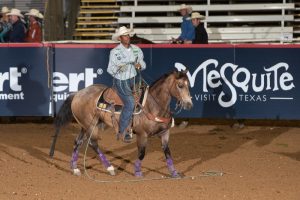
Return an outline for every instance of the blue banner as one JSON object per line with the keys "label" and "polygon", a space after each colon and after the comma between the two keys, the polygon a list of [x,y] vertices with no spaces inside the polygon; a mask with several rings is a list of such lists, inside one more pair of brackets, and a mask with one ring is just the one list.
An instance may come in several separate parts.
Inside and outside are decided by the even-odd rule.
{"label": "blue banner", "polygon": [[91,48],[80,48],[80,45],[67,46],[63,45],[58,45],[55,49],[55,57],[53,77],[53,98],[56,112],[58,111],[62,103],[67,97],[71,93],[75,92],[92,84],[99,83],[107,85],[111,85],[111,79],[110,75],[106,71],[107,65],[109,57],[110,48],[95,48],[94,46],[86,45]]}
{"label": "blue banner", "polygon": [[50,90],[48,86],[48,74],[46,62],[46,51],[48,50],[41,45],[25,45],[23,46],[12,46],[8,47],[0,46],[0,106],[1,110],[0,115],[3,116],[49,116]]}
{"label": "blue banner", "polygon": [[[194,108],[190,111],[183,111],[174,117],[202,118],[255,119],[300,119],[300,101],[298,101],[300,93],[296,88],[300,84],[299,80],[300,68],[296,66],[300,61],[299,55],[300,51],[300,45],[140,45],[144,53],[147,69],[142,72],[143,78],[150,84],[166,73],[176,70],[189,69],[188,75],[191,86],[191,94],[193,98]],[[20,47],[0,48],[1,64],[0,78],[1,104],[1,116],[21,116],[28,115],[32,116],[51,115],[58,111],[62,103],[70,93],[75,92],[92,84],[99,83],[112,86],[112,77],[106,72],[110,50],[117,45],[83,44],[54,44],[49,53],[49,48],[31,47]],[[52,87],[48,89],[48,75],[51,70]],[[45,63],[51,63],[48,71]],[[23,96],[24,100],[17,99]],[[53,101],[49,103],[51,96]]]}

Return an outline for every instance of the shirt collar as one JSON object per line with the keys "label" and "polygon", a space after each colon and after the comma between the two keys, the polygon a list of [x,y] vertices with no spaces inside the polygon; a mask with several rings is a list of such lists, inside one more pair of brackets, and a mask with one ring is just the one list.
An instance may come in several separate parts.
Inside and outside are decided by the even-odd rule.
{"label": "shirt collar", "polygon": [[130,46],[129,44],[129,48],[126,48],[121,42],[119,45],[122,50],[127,50],[132,48],[131,44]]}

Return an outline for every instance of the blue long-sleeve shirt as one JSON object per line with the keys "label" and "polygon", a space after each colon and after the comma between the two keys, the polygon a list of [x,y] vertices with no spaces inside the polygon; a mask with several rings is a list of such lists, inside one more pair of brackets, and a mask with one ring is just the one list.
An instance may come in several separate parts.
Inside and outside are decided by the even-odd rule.
{"label": "blue long-sleeve shirt", "polygon": [[137,74],[134,64],[138,62],[141,66],[141,70],[143,70],[146,68],[146,64],[143,59],[144,59],[143,53],[141,49],[135,45],[131,44],[129,48],[125,48],[122,44],[119,44],[118,46],[111,50],[110,55],[107,71],[110,74],[115,78],[119,79],[120,80],[126,80],[135,77]]}
{"label": "blue long-sleeve shirt", "polygon": [[181,34],[178,39],[181,40],[193,40],[195,37],[195,29],[193,25],[190,17],[189,16],[185,16],[182,18],[181,29]]}

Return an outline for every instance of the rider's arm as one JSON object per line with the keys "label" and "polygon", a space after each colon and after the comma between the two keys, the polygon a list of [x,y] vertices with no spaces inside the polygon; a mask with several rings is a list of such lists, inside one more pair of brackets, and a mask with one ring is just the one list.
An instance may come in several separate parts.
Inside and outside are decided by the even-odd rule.
{"label": "rider's arm", "polygon": [[140,48],[138,54],[137,63],[141,64],[140,65],[140,69],[142,70],[146,69],[146,63],[144,61],[144,57],[143,53],[141,49]]}

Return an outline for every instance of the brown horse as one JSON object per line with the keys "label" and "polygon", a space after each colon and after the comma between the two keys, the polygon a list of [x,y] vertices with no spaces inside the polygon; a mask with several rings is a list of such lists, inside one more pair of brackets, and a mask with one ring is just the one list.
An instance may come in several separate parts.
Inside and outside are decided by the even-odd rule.
{"label": "brown horse", "polygon": [[[145,155],[145,150],[147,143],[147,138],[151,136],[158,135],[161,139],[162,146],[166,159],[167,166],[172,177],[177,177],[179,176],[173,164],[170,150],[168,145],[169,137],[169,131],[173,119],[170,110],[170,104],[172,96],[176,99],[183,109],[187,110],[191,109],[193,105],[189,90],[189,83],[186,71],[182,72],[175,71],[165,75],[159,79],[150,86],[148,96],[140,114],[134,115],[133,120],[132,131],[136,134],[136,138],[138,151],[138,158],[135,162],[134,168],[136,176],[142,176],[141,163]],[[79,148],[83,142],[85,134],[90,138],[89,146],[97,153],[107,171],[112,175],[115,175],[114,168],[99,149],[97,136],[99,127],[96,125],[103,123],[115,128],[116,134],[118,131],[118,126],[116,125],[119,119],[119,114],[112,112],[104,111],[96,107],[99,97],[108,86],[97,84],[85,88],[69,96],[63,104],[58,113],[55,120],[56,132],[53,138],[49,156],[53,157],[56,140],[62,126],[71,121],[74,117],[81,127],[81,131],[75,141],[71,162],[71,167],[75,175],[80,175],[80,171],[77,167]]]}

